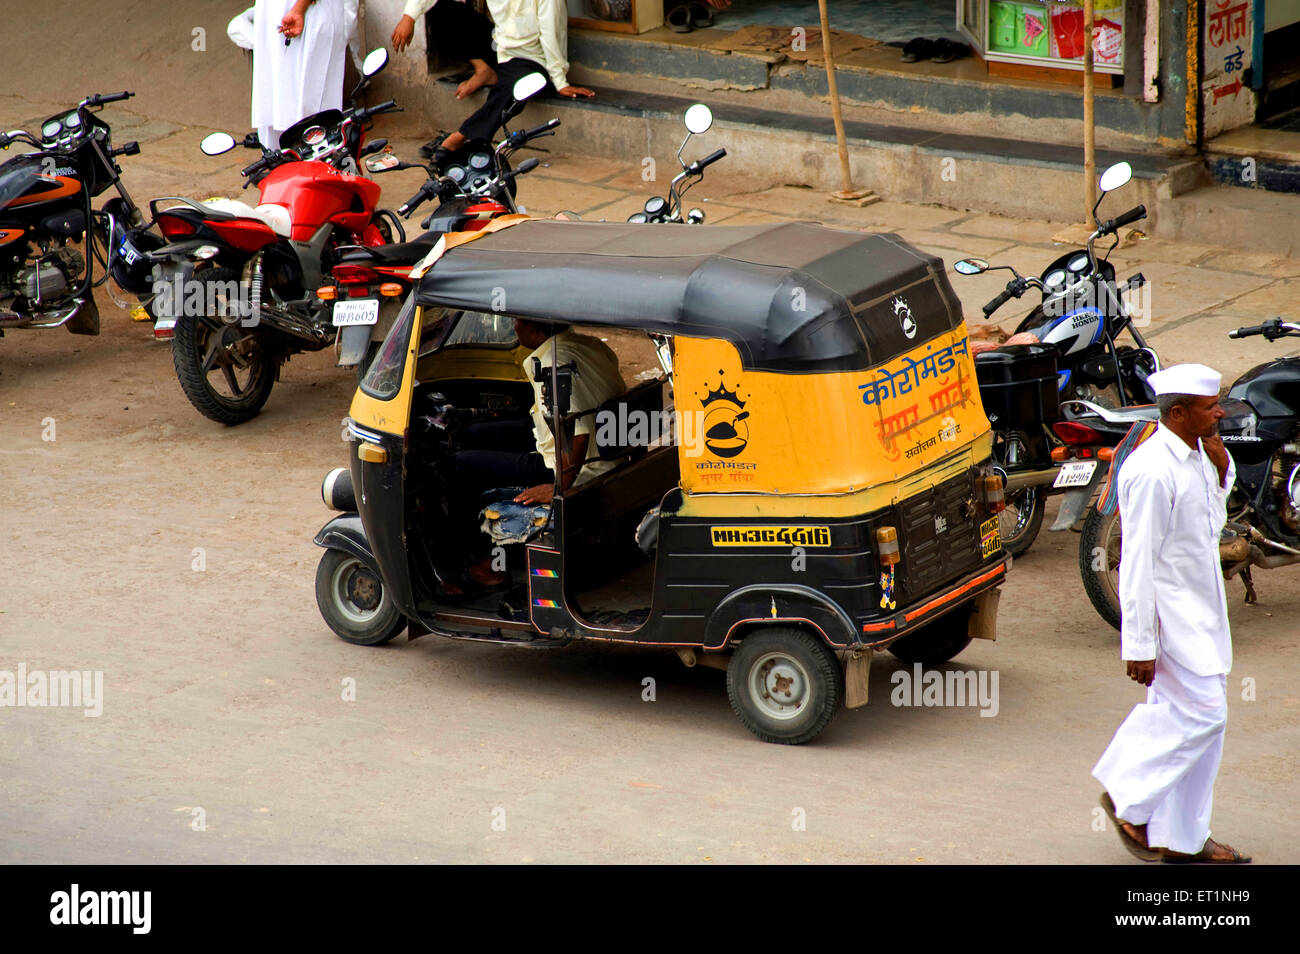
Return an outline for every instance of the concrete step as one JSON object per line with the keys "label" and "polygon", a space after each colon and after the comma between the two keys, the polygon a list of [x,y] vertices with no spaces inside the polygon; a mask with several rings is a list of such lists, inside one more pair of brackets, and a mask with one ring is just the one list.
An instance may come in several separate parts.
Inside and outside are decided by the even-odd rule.
{"label": "concrete step", "polygon": [[[888,199],[1062,222],[1083,220],[1083,150],[1074,146],[848,120],[846,128],[854,184]],[[753,176],[757,189],[776,184],[804,185],[827,192],[840,188],[841,180],[832,119],[826,106],[814,112],[781,112],[728,103],[715,105],[715,127],[690,147],[687,158],[701,156],[722,145],[728,150],[727,173]],[[551,116],[561,118],[559,145],[610,158],[626,157],[631,167],[653,158],[665,183],[675,170],[672,158],[684,134],[682,115],[695,98],[598,87],[595,100],[575,101],[552,99],[531,103],[520,123],[526,125]],[[1200,163],[1176,157],[1102,149],[1097,154],[1098,171],[1124,158],[1132,163],[1136,181],[1124,191],[1125,204],[1145,203],[1151,214],[1150,229],[1157,227],[1162,201],[1200,184],[1203,173]],[[436,116],[457,112],[446,84],[433,83],[425,94],[447,98],[443,104],[434,104]]]}

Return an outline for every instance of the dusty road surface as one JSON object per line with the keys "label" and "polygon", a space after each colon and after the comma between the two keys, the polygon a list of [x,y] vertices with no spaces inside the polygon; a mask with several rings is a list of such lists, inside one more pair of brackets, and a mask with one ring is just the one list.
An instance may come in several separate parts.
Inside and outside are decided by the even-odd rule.
{"label": "dusty road surface", "polygon": [[[1078,579],[1075,534],[1044,534],[1005,584],[997,643],[977,642],[947,668],[998,673],[997,709],[892,706],[892,675],[905,668],[889,654],[876,657],[869,707],[840,715],[815,743],[795,748],[758,743],[729,711],[721,672],[684,668],[674,656],[573,648],[543,652],[426,639],[371,649],[347,646],[328,631],[314,606],[315,532],[329,517],[317,494],[322,473],[346,460],[341,430],[353,382],[327,352],[293,359],[259,418],[231,430],[193,411],[176,384],[169,352],[100,293],[105,333],[96,339],[55,332],[11,332],[0,341],[0,669],[102,671],[102,715],[64,708],[0,708],[0,860],[28,862],[831,862],[944,863],[1053,862],[1135,864],[1099,818],[1090,768],[1141,691],[1123,677],[1116,634],[1093,613]],[[1258,573],[1259,605],[1243,606],[1239,585],[1228,588],[1236,649],[1226,750],[1216,794],[1214,832],[1266,863],[1300,861],[1300,625],[1300,568]],[[1228,345],[1223,330],[1273,315],[1293,301],[1300,263],[1152,242],[1116,254],[1155,284],[1153,340],[1167,360],[1210,359],[1231,377],[1270,352],[1257,342]],[[952,260],[963,251],[1037,270],[1059,252],[1049,225],[884,203],[861,211],[824,207],[833,225],[895,230]],[[637,164],[557,153],[520,191],[536,212],[570,208],[620,218],[640,204]],[[215,165],[192,148],[201,131],[126,115],[147,148],[129,169],[136,195],[233,193],[238,159]],[[715,221],[811,216],[807,190],[758,187],[721,176],[709,179]],[[954,281],[971,315],[1002,284],[985,277]],[[6,129],[47,111],[44,99],[9,99],[0,121]],[[387,190],[400,201],[415,184],[405,172]]]}

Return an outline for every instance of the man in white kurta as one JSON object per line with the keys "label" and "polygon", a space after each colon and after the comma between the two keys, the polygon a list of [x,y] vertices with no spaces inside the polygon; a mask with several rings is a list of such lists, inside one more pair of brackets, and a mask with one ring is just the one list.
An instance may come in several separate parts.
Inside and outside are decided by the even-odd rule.
{"label": "man in white kurta", "polygon": [[1118,486],[1123,537],[1120,566],[1121,652],[1129,677],[1149,687],[1146,702],[1134,708],[1093,770],[1114,805],[1107,805],[1122,833],[1151,850],[1142,858],[1232,863],[1250,859],[1209,839],[1213,786],[1219,767],[1227,716],[1226,683],[1232,653],[1218,543],[1226,518],[1226,504],[1235,479],[1235,467],[1218,434],[1220,375],[1203,365],[1177,365],[1151,376],[1162,409],[1158,429],[1128,456],[1120,470]]}
{"label": "man in white kurta", "polygon": [[278,149],[280,134],[302,118],[325,109],[341,108],[346,51],[356,27],[358,0],[256,0],[253,21],[254,68],[251,118],[264,148]]}

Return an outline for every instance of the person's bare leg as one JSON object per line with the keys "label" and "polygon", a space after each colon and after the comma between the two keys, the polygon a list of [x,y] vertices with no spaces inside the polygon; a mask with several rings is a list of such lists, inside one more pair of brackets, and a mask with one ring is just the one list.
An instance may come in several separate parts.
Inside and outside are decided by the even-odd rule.
{"label": "person's bare leg", "polygon": [[440,148],[445,150],[449,153],[457,150],[467,142],[466,137],[458,131],[454,131],[447,136]]}
{"label": "person's bare leg", "polygon": [[497,72],[483,59],[471,59],[470,63],[473,68],[473,75],[458,86],[456,94],[457,99],[462,99],[481,88],[497,84]]}

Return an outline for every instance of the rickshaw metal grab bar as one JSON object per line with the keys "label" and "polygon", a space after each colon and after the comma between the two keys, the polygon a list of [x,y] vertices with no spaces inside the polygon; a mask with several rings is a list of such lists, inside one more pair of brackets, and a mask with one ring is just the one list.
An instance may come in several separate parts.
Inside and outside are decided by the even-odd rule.
{"label": "rickshaw metal grab bar", "polygon": [[[998,589],[1010,565],[997,536],[1003,481],[992,472],[990,427],[982,410],[964,321],[941,262],[894,236],[846,232],[803,223],[684,230],[636,224],[569,222],[513,217],[498,219],[483,231],[446,235],[422,265],[412,294],[353,398],[349,471],[326,478],[325,501],[342,511],[316,538],[326,550],[316,579],[324,618],[340,637],[363,645],[388,641],[402,631],[544,648],[589,639],[677,650],[685,662],[725,666],[730,702],[746,727],[767,742],[801,743],[819,734],[840,704],[864,705],[871,652],[886,648],[908,663],[941,664],[961,652],[973,637],[994,638]],[[640,450],[610,472],[564,491],[557,481],[549,519],[534,538],[508,552],[514,592],[451,604],[434,583],[445,548],[438,467],[448,444],[424,425],[428,400],[521,411],[533,402],[532,383],[506,316],[644,332],[658,345],[672,397],[676,444]],[[588,608],[589,594],[636,562],[653,573],[643,593],[597,613]],[[561,435],[565,409],[551,402],[552,429]],[[466,327],[497,330],[475,343],[461,331]]]}

